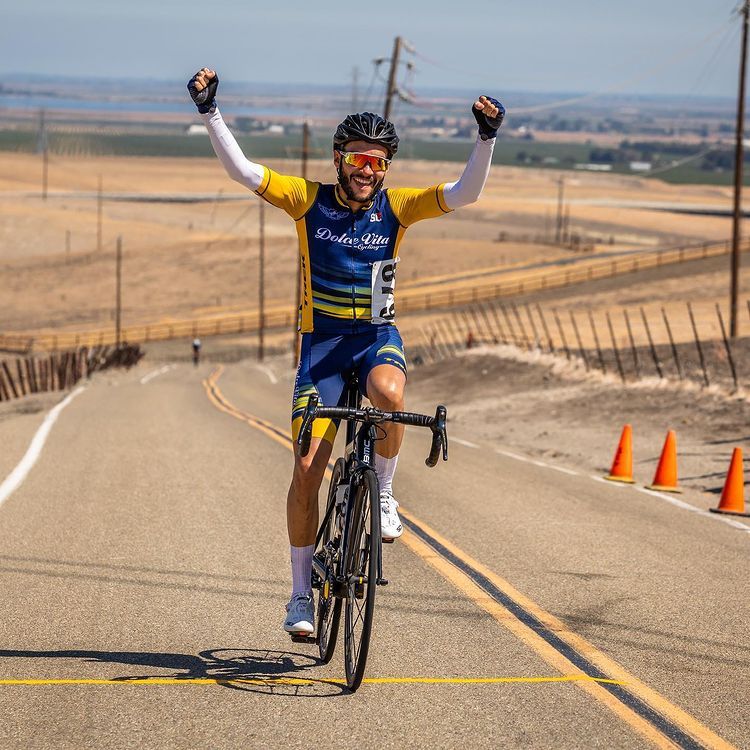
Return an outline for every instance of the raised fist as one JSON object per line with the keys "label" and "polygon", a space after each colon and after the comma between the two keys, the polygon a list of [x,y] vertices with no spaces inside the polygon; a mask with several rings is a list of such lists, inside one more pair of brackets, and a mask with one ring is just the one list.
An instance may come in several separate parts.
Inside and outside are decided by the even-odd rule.
{"label": "raised fist", "polygon": [[197,72],[189,81],[187,85],[188,90],[192,99],[196,105],[200,113],[204,114],[210,111],[215,105],[215,98],[218,87],[219,79],[217,73],[210,69],[204,67]]}
{"label": "raised fist", "polygon": [[479,130],[482,140],[487,140],[495,137],[503,121],[505,114],[505,109],[501,103],[496,99],[482,95],[474,103],[472,107],[472,111],[479,126]]}

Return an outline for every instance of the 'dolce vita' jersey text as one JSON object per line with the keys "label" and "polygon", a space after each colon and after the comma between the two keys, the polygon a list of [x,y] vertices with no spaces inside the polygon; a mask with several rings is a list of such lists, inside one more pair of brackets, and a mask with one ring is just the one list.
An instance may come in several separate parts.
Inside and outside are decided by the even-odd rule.
{"label": "'dolce vita' jersey text", "polygon": [[334,185],[325,185],[300,178],[282,175],[264,167],[264,177],[256,193],[269,203],[284,210],[295,221],[301,257],[302,293],[300,328],[302,332],[341,334],[364,331],[372,325],[392,324],[395,317],[394,294],[399,245],[406,229],[416,221],[439,216],[450,211],[444,201],[442,184],[425,189],[386,189],[378,192],[369,206],[355,212],[340,199]]}

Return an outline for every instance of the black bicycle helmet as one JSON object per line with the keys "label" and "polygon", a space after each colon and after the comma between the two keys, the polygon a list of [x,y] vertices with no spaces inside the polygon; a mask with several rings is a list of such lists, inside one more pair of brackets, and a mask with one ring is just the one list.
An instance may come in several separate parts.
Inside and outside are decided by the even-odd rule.
{"label": "black bicycle helmet", "polygon": [[339,150],[348,142],[361,140],[385,146],[388,150],[391,157],[395,155],[398,149],[399,139],[393,123],[376,114],[368,112],[349,115],[340,123],[335,132],[333,139],[334,149]]}

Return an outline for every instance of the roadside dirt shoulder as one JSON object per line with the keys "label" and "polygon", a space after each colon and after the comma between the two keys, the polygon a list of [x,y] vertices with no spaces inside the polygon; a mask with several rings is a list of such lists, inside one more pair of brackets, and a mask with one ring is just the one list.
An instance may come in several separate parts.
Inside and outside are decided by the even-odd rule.
{"label": "roadside dirt shoulder", "polygon": [[704,509],[717,506],[734,445],[750,451],[750,402],[744,392],[733,396],[712,389],[655,380],[624,386],[613,377],[590,373],[564,359],[537,353],[526,353],[508,345],[472,350],[455,359],[416,368],[411,370],[409,408],[431,410],[438,401],[447,404],[449,413],[449,434],[475,443],[505,449],[562,466],[601,475],[609,471],[623,425],[632,424],[634,435],[634,478],[642,485],[652,482],[667,430],[674,429],[677,434],[679,481],[687,501]]}

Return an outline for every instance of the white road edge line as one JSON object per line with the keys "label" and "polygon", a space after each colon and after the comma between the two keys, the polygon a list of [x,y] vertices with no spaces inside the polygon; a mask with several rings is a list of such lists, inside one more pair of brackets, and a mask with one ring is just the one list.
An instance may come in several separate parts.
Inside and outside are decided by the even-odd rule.
{"label": "white road edge line", "polygon": [[573,476],[580,476],[579,472],[563,467],[551,464],[547,464],[548,468]]}
{"label": "white road edge line", "polygon": [[644,487],[635,487],[635,489],[646,494],[660,499],[687,511],[696,513],[700,515],[729,525],[737,529],[750,533],[750,526],[736,519],[718,514],[712,513],[703,509],[693,506],[678,499],[657,491],[650,490]]}
{"label": "white road edge line", "polygon": [[496,448],[495,452],[501,455],[519,460],[524,462],[531,463],[531,459],[521,455],[508,451]]}
{"label": "white road edge line", "polygon": [[[736,529],[750,533],[750,526],[736,519],[707,511],[692,505],[669,495],[642,487],[634,486],[626,483],[612,482],[601,476],[595,475],[589,475],[591,479],[604,483],[611,487],[622,489],[629,486],[638,491],[665,501],[681,509],[722,522]],[[575,476],[580,476],[578,472],[533,459],[508,451],[496,448],[495,453],[538,466],[551,469]],[[463,442],[455,438],[450,438],[458,442]]]}
{"label": "white road edge line", "polygon": [[608,480],[602,476],[594,475],[590,475],[590,478],[603,483],[615,488],[622,489],[630,485],[629,484]]}
{"label": "white road edge line", "polygon": [[143,386],[152,379],[160,375],[165,373],[175,365],[165,365],[160,368],[149,373],[141,378],[140,382]]}
{"label": "white road edge line", "polygon": [[452,437],[449,439],[451,442],[455,442],[466,447],[478,449],[479,445],[466,440],[461,439],[456,437]]}
{"label": "white road edge line", "polygon": [[272,384],[276,384],[279,382],[277,377],[270,368],[264,365],[257,364],[256,367],[266,374],[269,378]]}
{"label": "white road edge line", "polygon": [[35,434],[26,453],[19,463],[3,482],[0,486],[0,506],[21,485],[38,459],[53,425],[61,412],[70,402],[84,390],[84,386],[79,386],[49,412]]}

